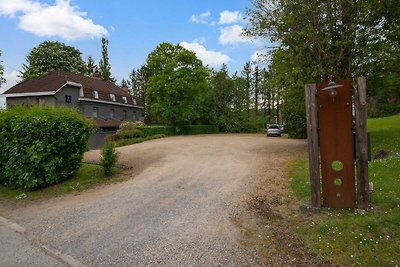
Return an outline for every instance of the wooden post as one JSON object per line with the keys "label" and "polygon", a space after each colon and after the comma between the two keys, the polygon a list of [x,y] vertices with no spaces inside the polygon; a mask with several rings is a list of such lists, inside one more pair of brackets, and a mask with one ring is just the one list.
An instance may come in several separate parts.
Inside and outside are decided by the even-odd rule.
{"label": "wooden post", "polygon": [[366,77],[359,77],[354,80],[354,94],[355,116],[355,132],[356,154],[357,178],[358,189],[357,192],[358,208],[365,210],[369,208],[370,200],[368,176],[368,147],[367,124],[367,110]]}
{"label": "wooden post", "polygon": [[308,150],[309,158],[309,172],[310,176],[311,196],[311,202],[313,207],[321,207],[321,195],[320,176],[319,155],[318,132],[317,113],[316,88],[316,84],[307,84],[305,88],[306,110],[307,122]]}

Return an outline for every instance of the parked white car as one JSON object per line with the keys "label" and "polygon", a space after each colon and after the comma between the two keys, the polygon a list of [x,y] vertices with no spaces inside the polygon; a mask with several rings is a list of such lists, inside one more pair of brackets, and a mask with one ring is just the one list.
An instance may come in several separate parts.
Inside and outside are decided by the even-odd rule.
{"label": "parked white car", "polygon": [[276,124],[270,124],[269,126],[268,124],[267,132],[267,136],[276,136],[280,137],[282,133],[280,125]]}

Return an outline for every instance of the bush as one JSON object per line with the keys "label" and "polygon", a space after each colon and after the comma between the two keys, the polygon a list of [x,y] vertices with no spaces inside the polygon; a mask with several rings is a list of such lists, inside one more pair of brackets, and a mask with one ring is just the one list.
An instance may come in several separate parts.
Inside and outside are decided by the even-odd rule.
{"label": "bush", "polygon": [[136,128],[142,131],[144,136],[147,137],[147,136],[158,135],[160,134],[168,136],[175,135],[176,131],[175,132],[175,127],[171,126],[144,126]]}
{"label": "bush", "polygon": [[217,125],[186,125],[188,126],[183,126],[179,127],[179,133],[183,135],[189,135],[204,134],[208,134],[219,133],[219,130]]}
{"label": "bush", "polygon": [[126,121],[122,123],[119,127],[120,130],[133,130],[139,127],[143,127],[144,125],[144,123],[139,121]]}
{"label": "bush", "polygon": [[143,136],[143,132],[141,130],[137,129],[132,129],[134,130],[119,130],[116,134],[118,137],[118,139],[126,139],[142,137]]}
{"label": "bush", "polygon": [[120,136],[116,133],[111,135],[110,135],[105,138],[106,141],[108,142],[112,142],[120,140]]}
{"label": "bush", "polygon": [[100,163],[103,168],[104,172],[106,175],[110,175],[112,171],[112,168],[116,166],[115,165],[118,159],[118,154],[116,150],[115,149],[115,144],[112,142],[107,142],[103,147],[101,153],[101,163]]}
{"label": "bush", "polygon": [[75,110],[67,108],[41,107],[36,106],[32,107],[21,107],[19,106],[0,112],[0,183],[5,184],[13,188],[21,188],[27,190],[46,186],[58,183],[72,176],[80,166],[82,160],[83,154],[87,148],[87,144],[93,130],[89,122],[80,114]]}

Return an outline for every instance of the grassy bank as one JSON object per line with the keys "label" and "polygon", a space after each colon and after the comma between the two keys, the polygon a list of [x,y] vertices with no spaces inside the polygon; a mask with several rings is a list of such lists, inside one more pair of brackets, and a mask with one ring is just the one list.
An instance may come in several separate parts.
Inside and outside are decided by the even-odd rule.
{"label": "grassy bank", "polygon": [[68,193],[77,193],[99,185],[117,182],[124,179],[120,174],[122,173],[122,169],[116,168],[114,170],[114,175],[110,177],[106,177],[101,166],[94,164],[83,164],[72,178],[55,185],[32,191],[26,192],[22,190],[14,190],[6,186],[0,185],[0,198],[10,200],[25,200],[23,199],[32,200],[53,197]]}
{"label": "grassy bank", "polygon": [[[382,149],[390,155],[384,159],[374,160],[369,163],[369,178],[374,184],[375,191],[372,196],[372,211],[365,213],[357,213],[350,211],[325,210],[321,213],[305,218],[299,225],[297,232],[310,248],[314,249],[319,255],[329,258],[332,263],[345,266],[393,266],[400,265],[400,115],[384,118],[372,119],[368,121],[368,129],[371,133],[372,147],[372,155],[376,155]],[[293,191],[302,202],[309,202],[310,195],[309,188],[308,163],[307,159],[300,159],[292,163],[291,169],[292,185]]]}

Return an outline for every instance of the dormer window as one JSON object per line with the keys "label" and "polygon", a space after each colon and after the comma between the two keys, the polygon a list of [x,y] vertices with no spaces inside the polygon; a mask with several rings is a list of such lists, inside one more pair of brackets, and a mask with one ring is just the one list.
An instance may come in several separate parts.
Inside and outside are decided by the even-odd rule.
{"label": "dormer window", "polygon": [[137,105],[136,99],[133,98],[132,101],[133,99],[133,105]]}
{"label": "dormer window", "polygon": [[124,103],[128,103],[127,98],[126,96],[123,96],[122,99]]}
{"label": "dormer window", "polygon": [[115,102],[116,100],[116,98],[114,94],[110,94],[110,97],[111,101]]}
{"label": "dormer window", "polygon": [[99,99],[98,91],[93,91],[93,98],[98,99]]}

